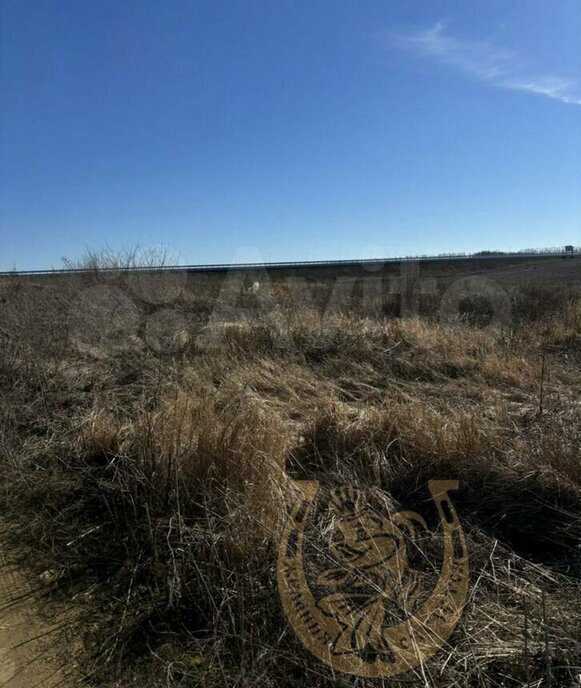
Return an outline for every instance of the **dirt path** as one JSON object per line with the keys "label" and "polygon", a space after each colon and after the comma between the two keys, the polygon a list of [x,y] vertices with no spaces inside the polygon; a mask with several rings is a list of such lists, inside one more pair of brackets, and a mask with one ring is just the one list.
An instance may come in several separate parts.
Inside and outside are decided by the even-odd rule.
{"label": "dirt path", "polygon": [[20,572],[7,563],[0,552],[0,687],[15,688],[52,688],[58,686],[65,688],[71,685],[56,666],[50,650],[51,626],[38,617],[38,596],[34,594],[30,584]]}

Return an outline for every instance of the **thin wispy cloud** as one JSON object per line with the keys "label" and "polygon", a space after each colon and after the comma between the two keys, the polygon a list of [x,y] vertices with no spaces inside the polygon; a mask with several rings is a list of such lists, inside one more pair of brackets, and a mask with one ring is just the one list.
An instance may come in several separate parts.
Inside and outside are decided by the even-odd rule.
{"label": "thin wispy cloud", "polygon": [[581,90],[575,81],[560,76],[534,73],[530,71],[520,55],[513,51],[484,40],[478,41],[463,40],[450,34],[444,22],[439,22],[430,28],[410,34],[392,36],[393,44],[418,56],[431,59],[465,74],[499,88],[526,92],[546,97],[569,104],[581,105]]}

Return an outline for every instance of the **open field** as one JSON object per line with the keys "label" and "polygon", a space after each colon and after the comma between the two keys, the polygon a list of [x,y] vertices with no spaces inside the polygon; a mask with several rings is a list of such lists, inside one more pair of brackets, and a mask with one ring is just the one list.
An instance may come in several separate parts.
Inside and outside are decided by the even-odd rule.
{"label": "open field", "polygon": [[[217,273],[151,273],[89,271],[83,275],[3,278],[0,282],[0,433],[1,509],[11,556],[42,587],[43,611],[52,617],[64,668],[79,668],[72,685],[294,688],[344,686],[436,686],[440,687],[579,686],[581,663],[581,257],[563,258],[422,264],[412,268],[391,264],[373,272],[363,267]],[[464,530],[470,563],[470,588],[462,619],[441,649],[423,665],[393,679],[364,679],[337,673],[313,657],[297,639],[283,614],[276,585],[277,546],[293,500],[292,480],[318,480],[322,486],[355,485],[376,509],[391,513],[414,509],[428,522],[408,544],[410,563],[427,592],[441,563],[441,539],[426,485],[433,479],[460,481],[452,499]],[[329,542],[330,528],[311,532],[314,561]]]}

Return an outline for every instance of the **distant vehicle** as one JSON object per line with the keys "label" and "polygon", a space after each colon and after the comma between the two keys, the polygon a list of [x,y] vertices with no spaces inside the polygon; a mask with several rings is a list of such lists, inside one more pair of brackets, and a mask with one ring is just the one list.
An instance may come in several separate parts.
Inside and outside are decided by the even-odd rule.
{"label": "distant vehicle", "polygon": [[569,253],[573,253],[574,251],[574,246],[572,245],[566,245],[565,248],[565,252]]}

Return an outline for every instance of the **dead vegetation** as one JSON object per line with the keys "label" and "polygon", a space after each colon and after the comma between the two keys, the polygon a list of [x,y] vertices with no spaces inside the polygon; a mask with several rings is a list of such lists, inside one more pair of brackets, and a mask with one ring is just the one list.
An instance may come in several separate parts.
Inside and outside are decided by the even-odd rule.
{"label": "dead vegetation", "polygon": [[[171,286],[165,306],[149,294],[169,286],[162,278],[153,291],[144,282],[129,284],[127,274],[102,276],[97,263],[89,278],[3,283],[0,430],[1,509],[25,565],[44,577],[51,614],[73,599],[81,620],[65,630],[69,659],[79,663],[89,685],[319,687],[382,684],[334,674],[304,651],[281,614],[275,579],[276,545],[289,502],[288,476],[351,484],[383,494],[394,507],[429,512],[426,484],[431,478],[460,479],[454,501],[467,534],[472,586],[464,615],[450,642],[419,672],[384,681],[384,685],[475,686],[576,686],[581,672],[581,300],[576,288],[538,293],[516,288],[511,298],[515,315],[510,325],[486,326],[487,303],[462,304],[456,322],[440,322],[434,314],[402,319],[359,312],[359,302],[320,318],[329,285],[318,284],[313,309],[296,309],[284,284],[275,283],[277,305],[265,305],[256,294],[242,292],[229,319],[211,320],[220,282],[205,279]],[[114,323],[117,330],[97,339],[79,299],[102,286],[111,291],[96,306],[112,309],[130,304],[137,321],[127,329],[127,317],[102,317],[100,330]],[[169,312],[163,329],[179,323],[179,345],[157,345],[149,324],[161,307]]]}

